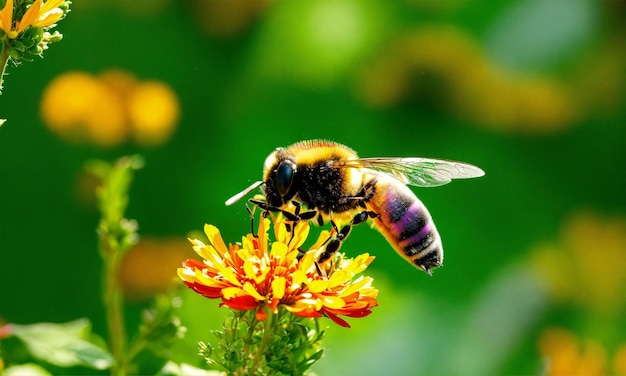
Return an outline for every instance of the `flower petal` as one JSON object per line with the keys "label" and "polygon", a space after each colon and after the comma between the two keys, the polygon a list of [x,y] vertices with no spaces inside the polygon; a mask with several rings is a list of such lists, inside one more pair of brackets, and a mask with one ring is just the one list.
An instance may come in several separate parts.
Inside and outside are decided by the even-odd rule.
{"label": "flower petal", "polygon": [[13,6],[13,0],[6,0],[5,6],[0,12],[0,24],[7,35],[12,29]]}
{"label": "flower petal", "polygon": [[258,302],[252,297],[248,295],[245,295],[227,300],[223,300],[224,304],[229,307],[234,309],[241,310],[249,310],[254,309],[258,306]]}
{"label": "flower petal", "polygon": [[35,22],[39,16],[39,12],[42,4],[42,0],[36,0],[27,10],[20,21],[17,30],[18,33],[22,32],[25,28],[31,25]]}
{"label": "flower petal", "polygon": [[239,287],[227,287],[222,289],[222,294],[225,300],[230,300],[237,297],[246,296],[250,294],[246,294],[246,291]]}
{"label": "flower petal", "polygon": [[262,296],[250,282],[246,282],[243,286],[243,290],[247,293],[255,298],[256,300],[261,301],[265,300],[265,297]]}
{"label": "flower petal", "polygon": [[57,8],[46,13],[42,13],[42,14],[38,19],[33,22],[33,26],[42,27],[50,26],[58,21],[64,14],[62,10]]}
{"label": "flower petal", "polygon": [[345,301],[339,297],[327,295],[328,296],[323,296],[321,300],[323,305],[326,307],[334,309],[339,309],[345,306]]}
{"label": "flower petal", "polygon": [[47,0],[43,5],[40,10],[40,14],[44,14],[58,7],[62,4],[64,0]]}
{"label": "flower petal", "polygon": [[216,250],[220,255],[223,259],[226,253],[228,253],[228,250],[224,242],[218,229],[214,225],[205,224],[204,231],[211,244]]}
{"label": "flower petal", "polygon": [[324,310],[324,312],[326,315],[328,317],[333,321],[339,325],[343,327],[350,328],[350,326],[348,322],[342,319],[328,310]]}
{"label": "flower petal", "polygon": [[286,282],[287,282],[285,277],[281,276],[276,278],[271,282],[271,286],[274,298],[281,299],[284,297],[285,293]]}

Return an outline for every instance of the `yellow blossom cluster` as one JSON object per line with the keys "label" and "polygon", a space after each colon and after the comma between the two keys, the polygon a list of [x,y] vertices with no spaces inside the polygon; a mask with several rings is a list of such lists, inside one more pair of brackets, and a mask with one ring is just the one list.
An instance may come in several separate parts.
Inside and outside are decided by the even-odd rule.
{"label": "yellow blossom cluster", "polygon": [[537,245],[532,252],[531,262],[533,267],[545,281],[556,301],[573,304],[609,318],[622,316],[626,309],[626,295],[623,290],[626,285],[626,220],[622,217],[604,218],[592,213],[582,212],[575,215],[563,225],[559,243],[548,243]]}
{"label": "yellow blossom cluster", "polygon": [[[239,310],[255,310],[258,321],[266,318],[268,309],[276,313],[280,306],[296,315],[306,317],[320,317],[325,315],[341,326],[349,327],[348,323],[338,316],[361,317],[369,315],[373,307],[377,306],[376,298],[378,291],[372,285],[372,278],[362,276],[354,278],[372,262],[373,257],[363,253],[354,259],[344,259],[334,258],[335,262],[316,263],[316,259],[323,252],[328,234],[325,230],[310,250],[302,255],[300,249],[309,233],[309,221],[300,221],[296,224],[274,216],[261,219],[258,235],[249,234],[243,237],[241,244],[226,245],[216,227],[209,225],[204,226],[210,245],[196,239],[191,240],[194,249],[203,261],[188,258],[178,270],[178,275],[186,285],[205,297],[221,299],[223,305]],[[268,231],[274,223],[275,242],[269,242]]]}
{"label": "yellow blossom cluster", "polygon": [[6,0],[4,8],[0,12],[0,30],[3,30],[7,38],[12,39],[16,39],[20,33],[30,26],[37,27],[44,27],[52,25],[60,19],[65,14],[62,10],[58,8],[65,0],[48,0],[44,4],[42,0],[37,0],[33,3],[19,20],[13,20],[13,9],[14,7],[13,0]]}
{"label": "yellow blossom cluster", "polygon": [[[555,327],[544,330],[541,335],[538,344],[540,353],[545,361],[545,366],[544,376],[603,376],[609,374],[626,375],[626,342],[621,345],[614,354],[612,363],[605,348],[600,342],[592,339],[581,341],[573,334],[567,330]],[[613,373],[609,373],[609,368],[613,368]]]}
{"label": "yellow blossom cluster", "polygon": [[120,281],[126,300],[142,300],[151,298],[160,293],[165,293],[173,284],[176,279],[176,267],[180,264],[180,260],[190,256],[193,254],[184,238],[166,238],[142,237],[140,241],[125,252],[120,268]]}
{"label": "yellow blossom cluster", "polygon": [[156,146],[164,143],[170,138],[177,125],[180,114],[179,101],[171,87],[164,82],[153,80],[141,81],[127,71],[119,70],[108,70],[96,76],[82,71],[72,71],[61,74],[48,84],[43,94],[41,105],[41,115],[44,122],[50,130],[64,139],[106,147],[112,147],[129,140],[145,146]]}

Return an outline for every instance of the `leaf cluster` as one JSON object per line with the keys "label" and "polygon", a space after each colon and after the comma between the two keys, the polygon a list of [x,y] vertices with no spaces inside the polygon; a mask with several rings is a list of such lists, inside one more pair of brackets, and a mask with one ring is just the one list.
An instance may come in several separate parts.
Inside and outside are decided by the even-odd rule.
{"label": "leaf cluster", "polygon": [[303,375],[322,355],[321,342],[325,333],[319,326],[318,319],[297,317],[286,310],[279,308],[278,313],[272,313],[263,321],[257,320],[254,310],[244,311],[232,310],[232,316],[225,318],[222,330],[212,331],[217,340],[217,346],[202,341],[199,345],[199,354],[206,360],[208,364],[219,368],[231,375]]}

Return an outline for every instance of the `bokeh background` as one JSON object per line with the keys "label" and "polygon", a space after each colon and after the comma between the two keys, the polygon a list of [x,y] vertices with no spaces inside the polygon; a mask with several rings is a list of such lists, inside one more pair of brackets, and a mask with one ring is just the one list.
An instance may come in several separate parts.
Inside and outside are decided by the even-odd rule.
{"label": "bokeh background", "polygon": [[[9,67],[0,101],[0,116],[9,120],[0,130],[0,317],[5,323],[62,322],[88,316],[97,334],[106,335],[100,291],[100,264],[95,230],[98,220],[93,195],[95,181],[84,169],[85,161],[140,153],[147,163],[133,181],[128,217],[138,220],[143,241],[128,255],[121,276],[127,289],[129,328],[150,295],[169,286],[181,261],[194,255],[184,237],[208,223],[216,224],[231,243],[250,230],[244,203],[225,208],[224,200],[260,178],[263,160],[274,148],[305,139],[324,138],[347,144],[364,156],[422,156],[466,161],[484,168],[486,177],[415,191],[432,212],[446,249],[445,266],[429,277],[398,258],[381,235],[366,226],[358,226],[341,249],[351,256],[366,252],[378,256],[368,271],[375,278],[380,304],[368,318],[350,320],[352,329],[340,328],[328,320],[325,357],[313,368],[320,375],[359,375],[542,374],[548,369],[569,374],[626,374],[626,275],[624,41],[624,2],[620,0],[399,0],[319,0],[311,1],[187,0],[76,0],[68,17],[57,28],[65,38],[45,52],[45,58]],[[210,330],[219,328],[223,312],[216,303],[184,291],[184,304],[180,314],[189,334],[172,352],[172,359],[200,365],[196,341],[213,339]]]}

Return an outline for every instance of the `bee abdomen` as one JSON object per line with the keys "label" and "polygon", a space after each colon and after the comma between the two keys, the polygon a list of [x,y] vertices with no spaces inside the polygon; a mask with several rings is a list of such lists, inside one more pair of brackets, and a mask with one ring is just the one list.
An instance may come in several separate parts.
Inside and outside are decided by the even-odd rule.
{"label": "bee abdomen", "polygon": [[443,252],[440,237],[428,211],[419,199],[406,186],[397,184],[388,184],[383,189],[384,193],[380,195],[378,200],[373,200],[369,203],[380,216],[376,223],[383,234],[401,256],[416,266],[428,272],[433,267],[442,266]]}
{"label": "bee abdomen", "polygon": [[410,204],[405,212],[401,221],[390,225],[390,233],[395,234],[400,248],[408,260],[420,267],[427,270],[432,267],[441,266],[442,258],[442,253],[441,240],[430,215],[424,205],[415,196],[415,200]]}

